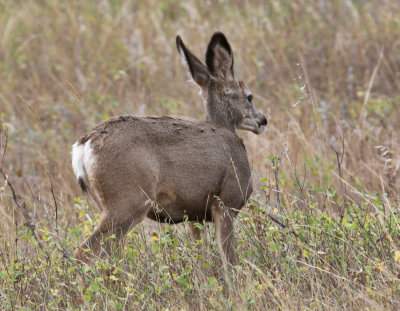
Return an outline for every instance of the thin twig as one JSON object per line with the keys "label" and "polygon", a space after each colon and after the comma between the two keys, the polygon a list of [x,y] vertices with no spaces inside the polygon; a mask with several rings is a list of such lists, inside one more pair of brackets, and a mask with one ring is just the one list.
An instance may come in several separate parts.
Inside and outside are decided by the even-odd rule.
{"label": "thin twig", "polygon": [[32,198],[33,206],[33,222],[35,226],[37,218],[36,211],[36,201],[32,190],[28,182],[25,182],[25,183],[27,186],[30,192]]}
{"label": "thin twig", "polygon": [[42,121],[39,114],[34,108],[31,104],[20,95],[17,95],[18,98],[33,112],[39,121],[40,124],[43,125]]}
{"label": "thin twig", "polygon": [[382,47],[379,53],[377,64],[375,66],[371,75],[363,101],[363,104],[360,111],[359,118],[360,127],[363,128],[364,122],[364,113],[367,103],[369,99],[372,87],[381,64],[384,54],[384,48]]}
{"label": "thin twig", "polygon": [[331,144],[330,146],[331,148],[334,152],[336,156],[337,167],[339,176],[340,177],[339,179],[341,187],[341,191],[343,199],[343,203],[341,207],[340,214],[341,218],[345,217],[344,216],[344,212],[347,195],[346,194],[346,186],[343,181],[342,170],[342,164],[344,156],[345,151],[345,147],[344,138],[342,134],[341,139],[341,144],[342,146],[341,155],[339,155],[339,151]]}
{"label": "thin twig", "polygon": [[283,228],[287,228],[288,227],[274,216],[270,213],[268,212],[266,213],[269,218],[274,222]]}
{"label": "thin twig", "polygon": [[279,179],[278,175],[280,162],[281,160],[281,156],[276,157],[278,158],[273,158],[273,167],[275,183],[275,192],[276,204],[276,208],[281,211],[280,195],[279,183]]}
{"label": "thin twig", "polygon": [[233,160],[231,156],[230,159],[234,172],[239,188],[240,191],[242,196],[243,200],[245,200],[245,197],[243,192],[242,189],[239,178],[237,172],[234,161]]}
{"label": "thin twig", "polygon": [[36,234],[35,227],[32,223],[32,222],[27,212],[26,212],[24,207],[23,207],[25,203],[21,205],[19,202],[14,188],[8,177],[4,171],[4,159],[6,154],[8,141],[8,132],[6,131],[4,135],[5,139],[5,142],[3,148],[3,153],[1,161],[0,174],[2,175],[11,191],[12,195],[12,198],[17,207],[22,213],[26,221],[26,224],[30,230],[33,236],[37,242],[41,250],[45,253],[46,257],[46,259],[49,263],[50,258],[49,255],[43,246]]}
{"label": "thin twig", "polygon": [[[291,159],[289,155],[288,150],[286,150],[285,154],[290,166],[290,168],[294,177],[300,193],[299,193],[301,200],[299,201],[300,203],[301,210],[304,210],[304,206],[302,202],[304,199],[304,185],[305,179],[303,179],[303,183],[301,185],[298,178],[296,168],[293,167]],[[306,172],[306,167],[304,167],[304,168]],[[305,176],[305,173],[304,174]]]}
{"label": "thin twig", "polygon": [[[52,178],[51,177],[49,173],[50,185],[50,189],[54,203],[55,209],[55,229],[57,236],[59,235],[58,224],[58,206],[54,191],[53,182]],[[52,173],[53,175],[54,173],[54,168],[53,166]]]}
{"label": "thin twig", "polygon": [[[300,61],[302,69],[303,70],[306,81],[307,88],[309,92],[311,104],[312,104],[314,116],[318,134],[319,137],[321,142],[323,141],[321,132],[319,124],[319,113],[318,111],[319,107],[316,107],[316,103],[315,103],[308,76],[308,73],[305,67],[305,63],[303,59],[301,57],[301,61]],[[323,147],[322,148],[323,153],[325,151]],[[321,146],[324,146],[324,144],[321,144]]]}

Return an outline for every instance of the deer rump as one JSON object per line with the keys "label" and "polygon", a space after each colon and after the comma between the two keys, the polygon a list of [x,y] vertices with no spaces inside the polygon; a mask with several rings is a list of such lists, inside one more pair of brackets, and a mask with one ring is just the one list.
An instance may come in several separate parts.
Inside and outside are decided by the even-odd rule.
{"label": "deer rump", "polygon": [[[213,221],[210,207],[217,199],[233,209],[240,209],[251,194],[251,173],[244,145],[239,137],[233,132],[226,128],[210,122],[191,121],[168,117],[144,117],[122,116],[105,121],[78,141],[73,153],[80,147],[83,151],[80,160],[73,161],[74,168],[83,190],[88,189],[90,193],[98,198],[96,201],[103,206],[112,206],[132,195],[141,196],[145,205],[152,205],[146,217],[161,222],[178,223],[184,221]],[[78,166],[83,167],[80,174]],[[138,208],[132,204],[131,209]],[[230,202],[235,206],[229,206]],[[88,149],[85,145],[90,144]]]}

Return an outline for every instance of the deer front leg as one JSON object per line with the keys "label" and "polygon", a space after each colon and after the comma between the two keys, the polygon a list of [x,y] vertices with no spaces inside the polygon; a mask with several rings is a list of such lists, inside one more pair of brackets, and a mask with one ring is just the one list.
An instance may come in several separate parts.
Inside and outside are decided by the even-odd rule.
{"label": "deer front leg", "polygon": [[212,209],[212,214],[215,227],[217,242],[220,254],[223,261],[224,267],[226,270],[226,261],[233,265],[237,265],[237,258],[235,252],[235,246],[234,231],[233,222],[234,218],[229,208],[225,206],[222,202],[218,201],[213,204]]}

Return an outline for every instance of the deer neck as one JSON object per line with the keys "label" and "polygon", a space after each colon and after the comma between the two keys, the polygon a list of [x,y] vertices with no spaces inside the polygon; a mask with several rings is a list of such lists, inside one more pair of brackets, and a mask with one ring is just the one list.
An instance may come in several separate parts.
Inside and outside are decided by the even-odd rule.
{"label": "deer neck", "polygon": [[225,102],[216,102],[211,100],[207,100],[206,105],[206,120],[224,127],[235,133],[236,128],[240,121],[233,111],[230,109],[229,103]]}

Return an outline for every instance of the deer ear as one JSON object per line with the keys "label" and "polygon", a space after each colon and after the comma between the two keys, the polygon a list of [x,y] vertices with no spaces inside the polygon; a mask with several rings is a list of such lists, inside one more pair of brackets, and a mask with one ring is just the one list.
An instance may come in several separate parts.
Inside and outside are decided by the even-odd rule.
{"label": "deer ear", "polygon": [[234,62],[233,54],[230,46],[224,34],[220,32],[213,33],[213,35],[208,46],[206,54],[206,61],[207,67],[210,73],[215,76],[228,80],[233,80],[234,78],[233,64]]}
{"label": "deer ear", "polygon": [[190,71],[192,77],[196,83],[202,87],[206,86],[209,80],[210,76],[209,72],[206,66],[195,56],[187,49],[182,40],[180,36],[176,36],[176,42],[177,48],[183,60],[187,65]]}

